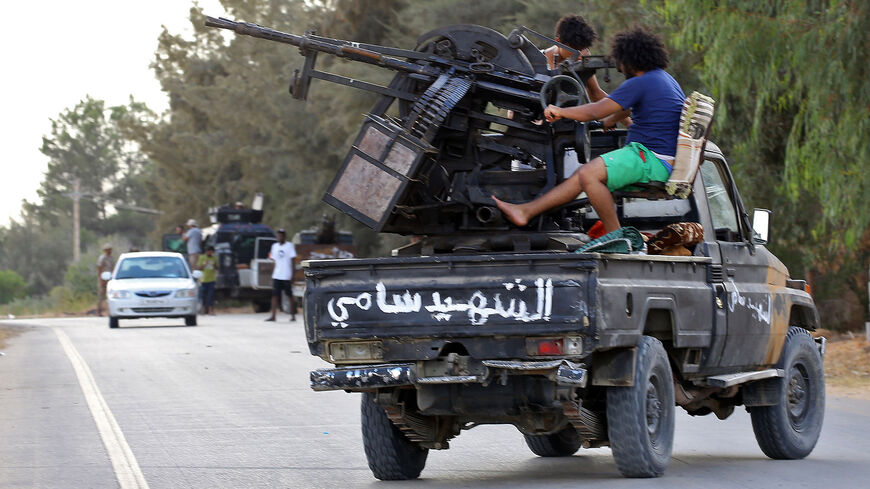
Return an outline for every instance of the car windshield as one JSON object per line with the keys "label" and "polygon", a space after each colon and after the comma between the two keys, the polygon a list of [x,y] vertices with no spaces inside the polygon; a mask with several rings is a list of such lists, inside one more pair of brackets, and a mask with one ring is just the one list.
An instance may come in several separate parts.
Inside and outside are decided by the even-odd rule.
{"label": "car windshield", "polygon": [[133,257],[124,259],[120,264],[115,279],[146,278],[188,278],[189,276],[184,263],[179,257]]}

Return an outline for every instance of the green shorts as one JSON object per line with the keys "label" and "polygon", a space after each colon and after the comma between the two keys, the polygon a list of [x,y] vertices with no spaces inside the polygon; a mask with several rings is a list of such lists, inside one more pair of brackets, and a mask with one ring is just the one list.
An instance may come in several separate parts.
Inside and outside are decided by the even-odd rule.
{"label": "green shorts", "polygon": [[620,149],[601,155],[607,169],[607,188],[611,191],[619,190],[636,183],[647,183],[653,181],[667,182],[670,172],[651,150],[639,143],[633,142]]}

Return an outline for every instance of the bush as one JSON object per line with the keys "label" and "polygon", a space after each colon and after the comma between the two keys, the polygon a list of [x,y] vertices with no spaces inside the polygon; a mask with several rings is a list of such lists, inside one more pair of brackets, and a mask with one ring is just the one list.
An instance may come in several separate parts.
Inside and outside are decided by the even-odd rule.
{"label": "bush", "polygon": [[70,265],[64,275],[63,286],[69,290],[74,295],[83,295],[87,294],[96,298],[97,290],[97,281],[95,260],[89,260],[89,256],[82,259],[78,262]]}
{"label": "bush", "polygon": [[17,298],[8,304],[0,306],[0,316],[4,317],[29,316],[38,316],[56,312],[58,308],[54,298],[47,295],[39,297],[27,297]]}
{"label": "bush", "polygon": [[6,304],[18,298],[24,297],[26,294],[26,284],[23,278],[17,273],[11,270],[0,270],[0,304]]}

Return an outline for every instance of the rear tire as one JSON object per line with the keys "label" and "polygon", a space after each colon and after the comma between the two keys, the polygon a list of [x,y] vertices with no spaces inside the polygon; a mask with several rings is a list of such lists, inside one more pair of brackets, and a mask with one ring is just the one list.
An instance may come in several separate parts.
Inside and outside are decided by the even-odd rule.
{"label": "rear tire", "polygon": [[607,410],[608,433],[615,462],[621,474],[626,477],[637,478],[660,477],[669,464],[672,450],[675,419],[675,408],[672,372],[665,348],[658,339],[644,336],[638,347],[634,385],[629,387],[607,387]]}
{"label": "rear tire", "polygon": [[407,439],[400,429],[391,422],[383,409],[374,402],[374,395],[370,393],[363,393],[361,404],[362,435],[365,452],[369,467],[376,478],[382,480],[406,480],[418,478],[424,467],[428,454],[428,449],[421,447]]}
{"label": "rear tire", "polygon": [[113,329],[119,327],[119,319],[116,317],[109,316],[109,327]]}
{"label": "rear tire", "polygon": [[772,406],[756,406],[751,408],[750,412],[753,429],[760,448],[771,459],[802,459],[811,453],[819,437],[823,422],[825,403],[825,385],[822,358],[814,341],[806,329],[790,326],[777,368],[785,370],[785,377],[781,379],[779,403]]}
{"label": "rear tire", "polygon": [[196,326],[197,324],[197,317],[196,315],[193,315],[189,316],[185,316],[185,325],[190,326]]}
{"label": "rear tire", "polygon": [[252,301],[252,305],[254,313],[264,313],[270,311],[271,306],[271,302],[267,301]]}
{"label": "rear tire", "polygon": [[543,457],[563,457],[570,456],[577,452],[581,445],[581,440],[576,430],[573,426],[569,426],[559,432],[546,435],[532,435],[524,434],[525,441],[530,450],[537,455]]}

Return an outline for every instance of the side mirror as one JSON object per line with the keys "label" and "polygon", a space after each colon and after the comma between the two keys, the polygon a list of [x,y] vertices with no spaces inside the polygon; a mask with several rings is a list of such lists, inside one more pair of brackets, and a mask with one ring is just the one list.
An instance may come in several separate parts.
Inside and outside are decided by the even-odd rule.
{"label": "side mirror", "polygon": [[199,280],[201,280],[203,273],[201,270],[195,270],[192,272],[194,279]]}
{"label": "side mirror", "polygon": [[753,224],[752,222],[753,232],[752,243],[763,245],[768,243],[769,241],[770,219],[771,211],[767,209],[755,208],[753,215]]}
{"label": "side mirror", "polygon": [[112,276],[112,273],[108,271],[105,271],[101,273],[100,278],[105,281],[107,281],[111,280]]}

